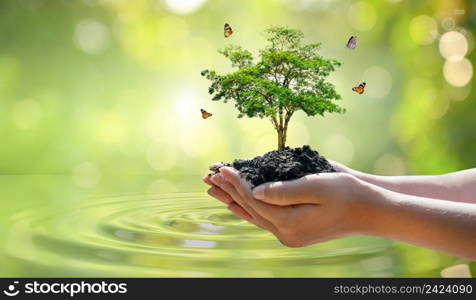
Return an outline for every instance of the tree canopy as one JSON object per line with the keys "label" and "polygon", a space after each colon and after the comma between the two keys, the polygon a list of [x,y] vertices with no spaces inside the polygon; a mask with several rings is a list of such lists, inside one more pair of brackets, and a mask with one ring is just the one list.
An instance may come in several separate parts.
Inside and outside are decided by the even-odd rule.
{"label": "tree canopy", "polygon": [[278,150],[284,150],[288,123],[295,111],[302,110],[309,116],[321,115],[325,113],[344,112],[334,101],[342,98],[336,92],[333,85],[325,80],[336,67],[342,64],[336,60],[324,58],[318,54],[321,43],[302,44],[303,33],[299,30],[282,27],[273,27],[266,30],[268,45],[263,49],[259,51],[259,58],[256,63],[251,52],[235,45],[230,45],[218,51],[231,61],[233,67],[238,69],[234,72],[222,75],[212,70],[205,70],[200,73],[212,82],[209,91],[214,101],[222,100],[226,102],[231,99],[235,101],[235,106],[239,112],[238,118],[245,116],[252,117],[269,118],[278,133]]}

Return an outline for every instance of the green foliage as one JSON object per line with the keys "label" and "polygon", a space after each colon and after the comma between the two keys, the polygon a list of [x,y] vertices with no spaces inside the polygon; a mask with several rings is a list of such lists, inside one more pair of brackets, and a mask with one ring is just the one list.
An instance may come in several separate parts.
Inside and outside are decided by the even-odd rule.
{"label": "green foliage", "polygon": [[229,46],[219,52],[229,59],[237,71],[228,74],[220,75],[216,71],[208,70],[202,71],[202,75],[211,81],[209,91],[214,101],[222,100],[226,102],[231,99],[235,100],[235,106],[239,112],[238,117],[246,116],[251,117],[269,118],[278,132],[278,147],[281,151],[284,147],[288,122],[295,111],[302,110],[309,116],[322,115],[326,112],[343,112],[345,111],[333,102],[342,98],[336,92],[333,85],[325,80],[336,67],[342,65],[337,60],[324,58],[318,54],[320,43],[301,45],[303,35],[301,31],[282,27],[274,27],[266,30],[267,38],[269,45],[260,51],[259,60],[254,64],[252,53],[237,46]]}

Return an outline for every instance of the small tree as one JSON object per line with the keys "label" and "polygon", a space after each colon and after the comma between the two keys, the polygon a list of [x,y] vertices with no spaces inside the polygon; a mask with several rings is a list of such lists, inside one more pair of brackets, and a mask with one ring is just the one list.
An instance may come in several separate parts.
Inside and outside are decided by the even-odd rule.
{"label": "small tree", "polygon": [[209,91],[215,101],[222,100],[226,103],[230,99],[235,100],[235,106],[239,111],[238,117],[246,116],[251,117],[269,118],[278,134],[278,150],[285,150],[288,124],[293,114],[298,110],[302,110],[309,116],[322,115],[326,112],[332,113],[345,111],[332,101],[342,98],[336,92],[333,85],[326,81],[326,77],[341,63],[336,60],[326,59],[317,54],[321,43],[302,45],[301,41],[304,35],[301,31],[282,27],[273,27],[266,30],[268,46],[260,51],[260,60],[254,64],[252,53],[239,46],[230,45],[219,52],[229,59],[238,70],[232,73],[221,75],[211,70],[205,70],[200,73],[212,82]]}

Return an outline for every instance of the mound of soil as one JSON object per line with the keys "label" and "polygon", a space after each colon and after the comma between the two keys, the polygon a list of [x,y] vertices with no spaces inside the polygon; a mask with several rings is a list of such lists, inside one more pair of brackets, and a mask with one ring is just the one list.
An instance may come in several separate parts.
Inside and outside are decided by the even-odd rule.
{"label": "mound of soil", "polygon": [[[255,186],[259,185],[266,182],[290,180],[299,178],[309,174],[320,173],[337,172],[328,161],[316,151],[312,150],[307,144],[301,148],[290,149],[288,146],[284,151],[271,151],[263,155],[247,160],[236,160],[232,163],[224,163],[224,165],[233,167],[239,171],[241,175]],[[218,169],[213,169],[216,174]]]}

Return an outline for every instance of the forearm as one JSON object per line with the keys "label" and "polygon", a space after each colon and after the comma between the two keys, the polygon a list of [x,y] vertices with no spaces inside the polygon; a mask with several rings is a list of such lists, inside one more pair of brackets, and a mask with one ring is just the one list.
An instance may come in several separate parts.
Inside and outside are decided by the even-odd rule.
{"label": "forearm", "polygon": [[464,171],[442,175],[416,176],[380,176],[354,171],[353,175],[360,179],[381,187],[385,189],[400,193],[422,197],[462,202],[476,203],[476,168]]}
{"label": "forearm", "polygon": [[476,261],[476,204],[454,202],[431,199],[397,193],[374,186],[370,186],[366,223],[361,233],[403,241],[419,245]]}

